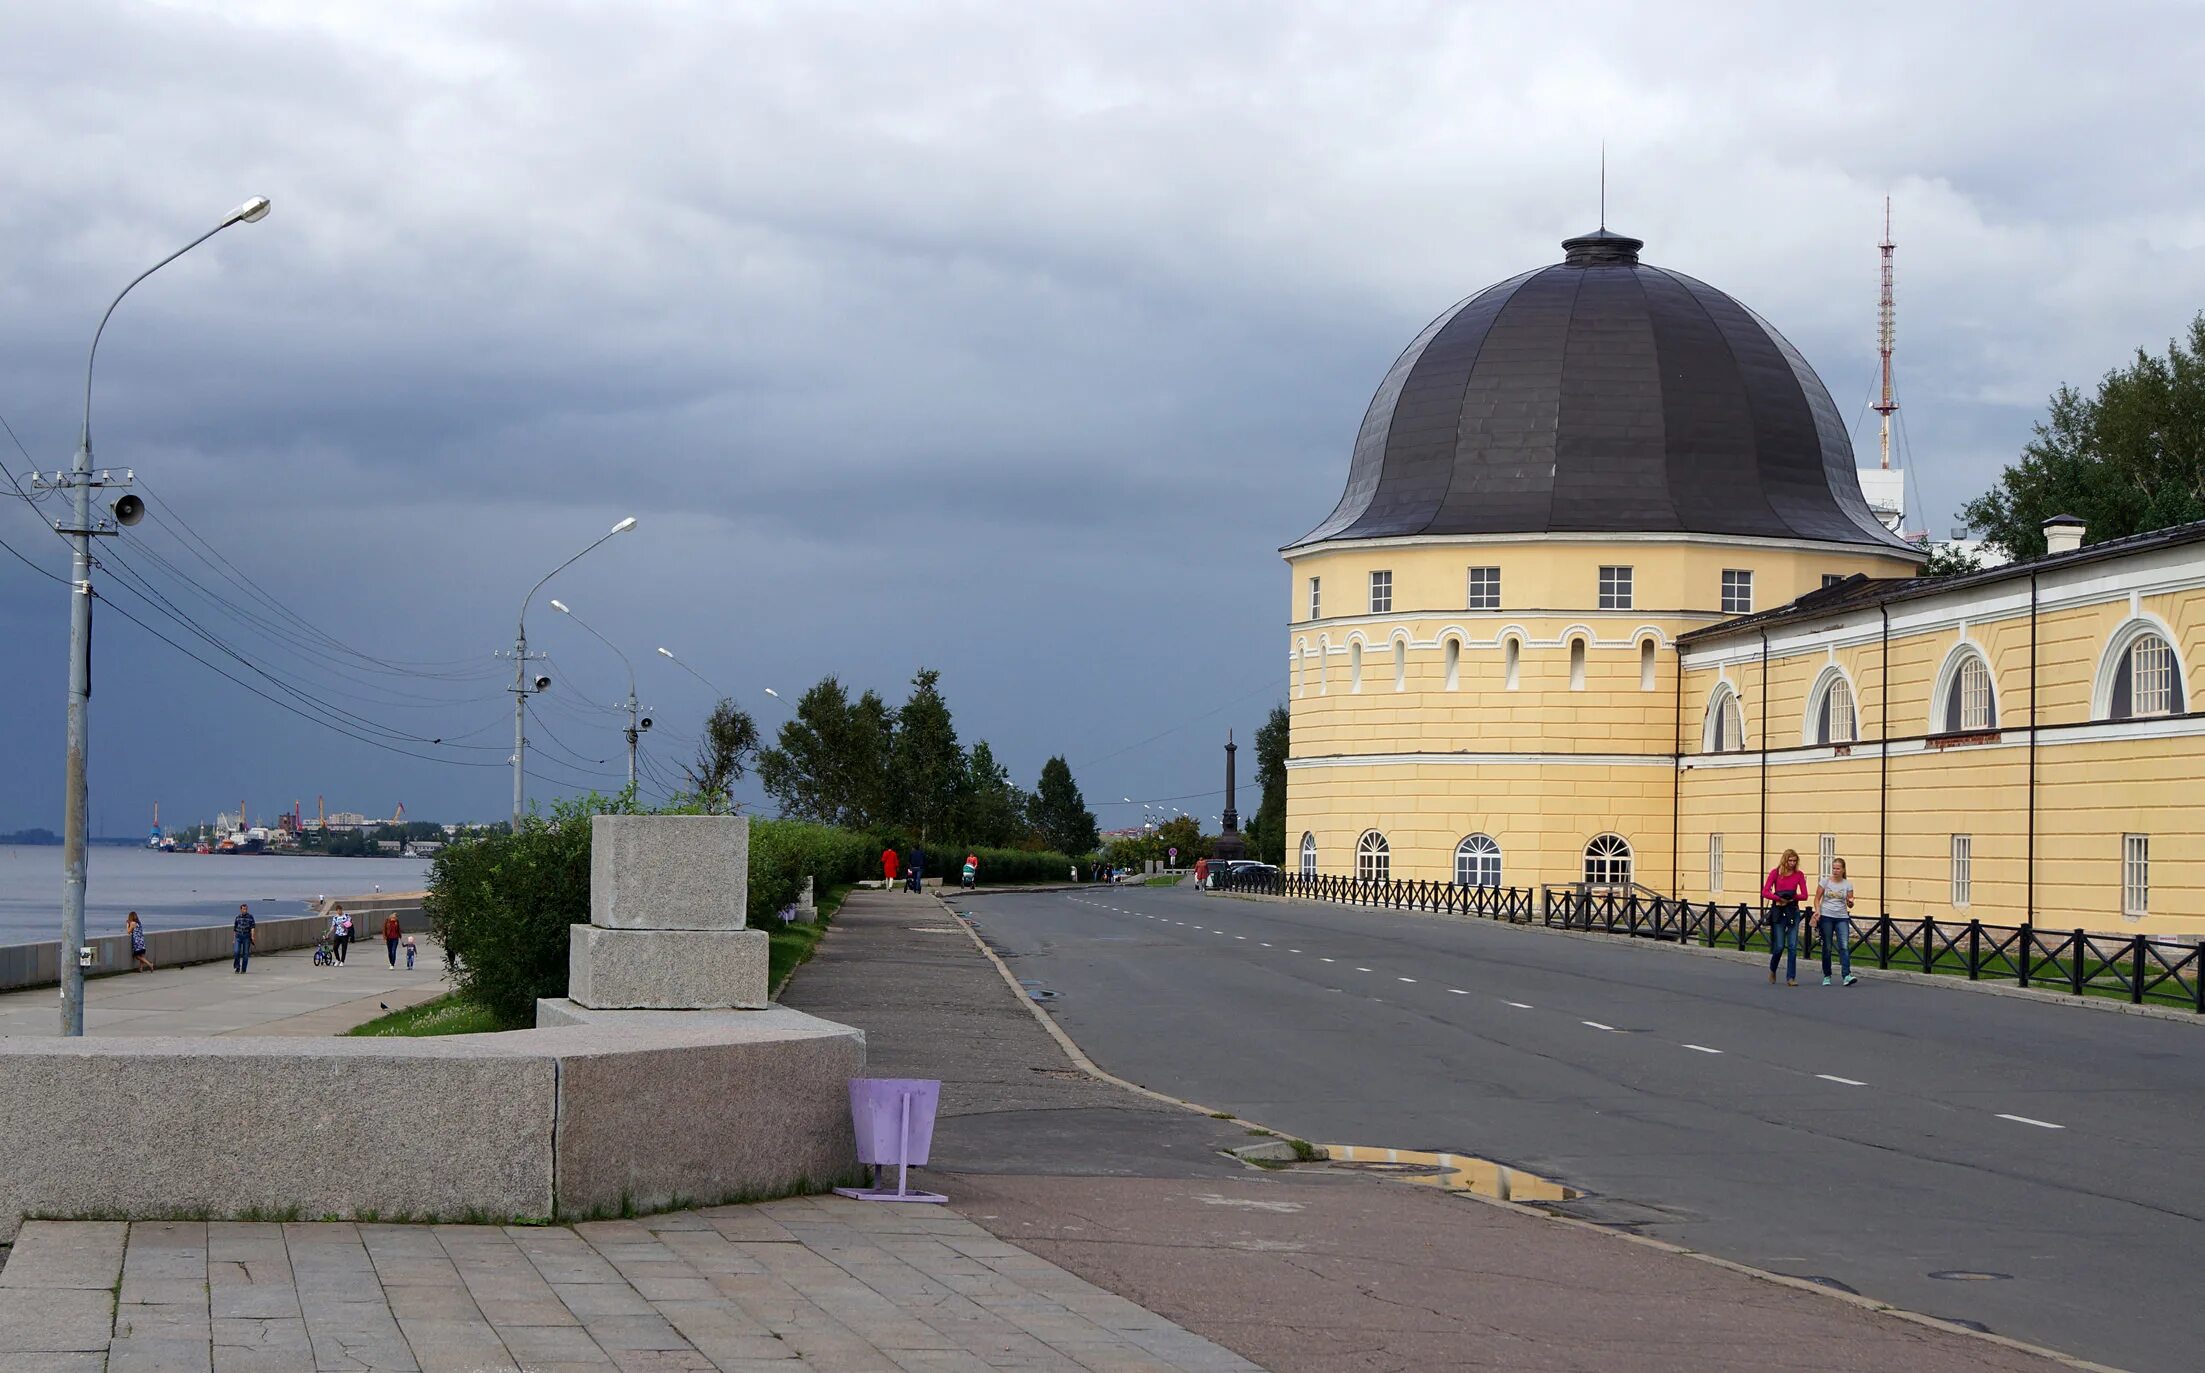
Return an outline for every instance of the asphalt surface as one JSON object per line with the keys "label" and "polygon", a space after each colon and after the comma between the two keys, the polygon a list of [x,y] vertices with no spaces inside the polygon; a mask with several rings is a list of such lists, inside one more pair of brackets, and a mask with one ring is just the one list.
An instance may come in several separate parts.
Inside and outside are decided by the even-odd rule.
{"label": "asphalt surface", "polygon": [[1814,1278],[1893,1303],[2144,1373],[2198,1369],[2205,1340],[2198,1260],[2205,1237],[2205,1027],[1876,979],[1871,968],[1856,987],[1770,986],[1763,967],[1641,944],[1583,939],[1473,920],[1208,896],[1175,887],[978,896],[959,902],[1020,977],[1057,993],[1048,1008],[1099,1065],[1128,1079],[1319,1141],[1462,1151],[1500,1160],[1588,1192],[1559,1209],[1779,1272]]}

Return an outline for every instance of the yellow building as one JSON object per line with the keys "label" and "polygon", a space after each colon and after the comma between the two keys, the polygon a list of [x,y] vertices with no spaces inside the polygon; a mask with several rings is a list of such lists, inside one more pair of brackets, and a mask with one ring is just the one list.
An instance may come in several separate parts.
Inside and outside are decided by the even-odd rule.
{"label": "yellow building", "polygon": [[1884,531],[1862,499],[1844,426],[1814,371],[1773,328],[1717,289],[1639,261],[1639,241],[1603,231],[1566,241],[1564,262],[1502,282],[1448,310],[1414,341],[1383,380],[1357,438],[1345,494],[1326,521],[1282,551],[1290,567],[1288,865],[1304,872],[1524,887],[1585,882],[1703,900],[1753,901],[1777,851],[1797,847],[1809,866],[1842,855],[1869,911],[2127,932],[2205,931],[2205,852],[2197,787],[2205,728],[2185,695],[2205,639],[2205,526],[2094,546],[1959,579],[1915,580],[1921,551]]}

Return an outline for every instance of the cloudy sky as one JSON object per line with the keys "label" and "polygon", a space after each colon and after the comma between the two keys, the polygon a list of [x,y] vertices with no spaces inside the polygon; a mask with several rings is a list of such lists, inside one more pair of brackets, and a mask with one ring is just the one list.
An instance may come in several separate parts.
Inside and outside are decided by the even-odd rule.
{"label": "cloudy sky", "polygon": [[[1598,147],[1608,145],[1608,222],[1648,241],[1646,256],[1739,295],[1798,343],[1851,416],[1871,388],[1880,204],[1896,200],[1902,400],[1923,517],[1936,531],[2012,457],[2055,385],[2092,380],[2138,344],[2160,345],[2205,304],[2204,16],[2192,4],[1804,6],[1181,3],[458,3],[76,0],[6,5],[0,89],[11,193],[0,200],[0,409],[31,458],[0,437],[11,470],[68,464],[88,334],[113,291],[251,194],[274,199],[266,222],[230,229],[135,292],[102,343],[94,438],[99,462],[138,470],[157,515],[104,549],[93,715],[95,829],[119,834],[236,805],[494,819],[509,808],[510,705],[497,659],[529,583],[628,514],[641,522],[548,587],[635,659],[658,773],[671,773],[712,693],[652,652],[666,644],[775,728],[777,703],[828,672],[899,699],[914,667],[938,666],[965,738],[985,737],[1028,785],[1049,753],[1066,753],[1092,802],[1155,797],[1213,814],[1223,730],[1251,732],[1282,688],[1287,577],[1274,551],[1332,508],[1363,406],[1395,354],[1433,314],[1489,282],[1558,258],[1557,240],[1594,224]],[[67,599],[57,582],[0,555],[0,829],[59,823]],[[528,625],[553,660],[531,795],[568,790],[619,769],[619,660],[537,600]],[[47,572],[64,568],[51,512],[6,496],[0,536]],[[125,611],[253,686],[256,696],[157,640]],[[286,712],[267,697],[337,719],[404,756]]]}

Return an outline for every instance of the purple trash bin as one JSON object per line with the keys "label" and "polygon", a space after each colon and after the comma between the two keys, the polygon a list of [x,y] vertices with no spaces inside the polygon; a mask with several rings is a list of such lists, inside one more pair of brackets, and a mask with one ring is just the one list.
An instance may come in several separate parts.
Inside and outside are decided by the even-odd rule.
{"label": "purple trash bin", "polygon": [[[852,1116],[859,1162],[873,1166],[874,1180],[871,1188],[836,1188],[836,1194],[869,1200],[943,1203],[948,1199],[942,1194],[910,1190],[907,1185],[907,1169],[927,1163],[941,1086],[938,1080],[902,1079],[852,1079],[849,1084]],[[882,1168],[893,1165],[897,1168],[897,1184],[892,1190],[882,1186]]]}

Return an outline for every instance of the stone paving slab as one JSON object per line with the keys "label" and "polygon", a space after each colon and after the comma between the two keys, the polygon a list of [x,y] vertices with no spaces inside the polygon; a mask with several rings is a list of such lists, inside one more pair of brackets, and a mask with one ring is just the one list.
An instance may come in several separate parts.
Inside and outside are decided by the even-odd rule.
{"label": "stone paving slab", "polygon": [[1061,1370],[1065,1373],[1247,1373],[1258,1366],[1014,1246],[944,1208],[872,1205],[827,1196],[560,1227],[211,1222],[30,1222],[0,1276],[0,1369],[8,1373],[200,1370],[204,1373],[484,1373],[662,1373],[741,1373]]}

